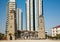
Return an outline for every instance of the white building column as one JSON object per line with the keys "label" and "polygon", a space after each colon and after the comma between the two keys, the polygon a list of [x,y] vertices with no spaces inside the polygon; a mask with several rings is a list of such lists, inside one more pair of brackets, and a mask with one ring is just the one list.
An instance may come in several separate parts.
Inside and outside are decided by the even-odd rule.
{"label": "white building column", "polygon": [[31,20],[31,31],[33,31],[33,0],[30,0],[30,8]]}
{"label": "white building column", "polygon": [[39,18],[39,0],[35,0],[35,31],[37,31],[39,20],[38,22]]}
{"label": "white building column", "polygon": [[30,9],[29,4],[29,0],[27,0],[26,3],[26,30],[28,30],[29,32],[30,28],[30,19],[29,16],[30,18],[29,13],[29,7]]}
{"label": "white building column", "polygon": [[42,15],[42,0],[39,0],[39,16]]}

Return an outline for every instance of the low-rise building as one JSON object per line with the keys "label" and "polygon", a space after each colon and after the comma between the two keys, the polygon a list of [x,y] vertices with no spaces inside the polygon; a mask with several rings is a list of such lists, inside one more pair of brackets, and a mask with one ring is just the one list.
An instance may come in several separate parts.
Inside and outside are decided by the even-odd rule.
{"label": "low-rise building", "polygon": [[52,37],[54,37],[58,35],[56,34],[60,34],[60,25],[57,26],[52,28]]}

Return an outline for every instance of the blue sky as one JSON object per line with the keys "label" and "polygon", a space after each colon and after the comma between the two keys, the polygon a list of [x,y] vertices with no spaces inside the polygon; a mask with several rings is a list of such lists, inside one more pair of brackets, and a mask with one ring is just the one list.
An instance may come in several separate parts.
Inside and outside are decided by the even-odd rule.
{"label": "blue sky", "polygon": [[[45,30],[49,33],[47,34],[51,34],[51,28],[55,26],[60,25],[60,0],[42,0],[44,1],[43,4],[43,8],[44,18]],[[5,27],[6,23],[6,7],[8,0],[0,0],[0,32],[5,33],[5,31],[6,25]],[[26,8],[25,4],[26,0],[16,0],[17,6],[17,8],[21,8],[23,12],[23,23],[24,23],[23,27],[25,28],[25,25],[26,21],[25,20],[26,16],[25,11],[26,13],[25,9],[26,11],[25,7]]]}

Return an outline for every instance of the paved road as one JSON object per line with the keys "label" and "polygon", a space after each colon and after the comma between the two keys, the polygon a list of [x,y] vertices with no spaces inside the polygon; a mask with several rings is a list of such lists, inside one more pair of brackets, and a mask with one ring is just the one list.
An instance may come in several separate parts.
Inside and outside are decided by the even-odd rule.
{"label": "paved road", "polygon": [[0,41],[1,42],[60,42],[60,40],[14,40],[10,41],[6,40],[8,41],[3,40],[5,41]]}

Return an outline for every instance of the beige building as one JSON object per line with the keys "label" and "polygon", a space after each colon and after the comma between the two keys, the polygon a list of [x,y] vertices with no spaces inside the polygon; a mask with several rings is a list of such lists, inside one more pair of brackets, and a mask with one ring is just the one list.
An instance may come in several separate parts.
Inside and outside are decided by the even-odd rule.
{"label": "beige building", "polygon": [[23,29],[23,14],[22,9],[17,8],[16,14],[17,22],[17,30],[18,30],[22,31]]}
{"label": "beige building", "polygon": [[15,0],[9,0],[7,6],[7,17],[6,24],[6,28],[7,40],[11,40],[10,39],[14,40],[16,38],[14,36],[17,30],[16,19],[16,5]]}
{"label": "beige building", "polygon": [[16,23],[15,25],[16,19],[15,13],[16,14],[14,10],[11,10],[9,17],[8,25],[7,32],[7,39],[10,40],[14,40],[15,39],[16,27]]}
{"label": "beige building", "polygon": [[38,34],[38,38],[43,39],[45,39],[45,34],[44,23],[44,19],[42,15],[39,17],[39,23]]}
{"label": "beige building", "polygon": [[26,0],[26,30],[31,31],[37,31],[38,25],[38,21],[39,17],[38,19],[39,15],[39,0]]}

